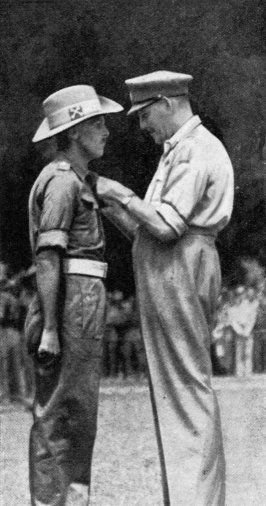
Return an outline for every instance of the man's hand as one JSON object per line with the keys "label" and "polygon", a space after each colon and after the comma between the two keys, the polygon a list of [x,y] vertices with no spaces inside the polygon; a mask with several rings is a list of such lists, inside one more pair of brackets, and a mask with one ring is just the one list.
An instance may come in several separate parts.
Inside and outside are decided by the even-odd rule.
{"label": "man's hand", "polygon": [[49,248],[40,251],[36,257],[36,277],[38,294],[40,301],[43,320],[43,330],[38,351],[38,355],[51,355],[55,356],[60,354],[60,345],[57,331],[58,317],[58,297],[60,286],[60,266],[62,254],[55,249]]}
{"label": "man's hand", "polygon": [[51,331],[44,329],[42,333],[41,340],[38,350],[38,355],[45,354],[47,353],[53,355],[59,355],[61,351],[60,346],[60,344],[58,334],[56,330],[51,330]]}
{"label": "man's hand", "polygon": [[[144,226],[149,232],[162,242],[169,242],[173,240],[177,240],[177,234],[173,228],[161,217],[154,206],[137,197],[132,191],[115,181],[101,177],[100,176],[97,182],[97,191],[99,198],[103,200],[108,206],[104,214],[119,227],[121,231],[125,230],[130,233],[131,238],[135,235],[136,229],[136,225]],[[120,204],[127,212],[127,218],[124,219],[125,213],[123,213],[117,208],[110,208],[110,200],[113,200]],[[133,219],[133,229],[128,223],[128,218]]]}
{"label": "man's hand", "polygon": [[118,202],[114,200],[109,198],[105,198],[104,201],[105,205],[101,210],[103,214],[107,217],[112,217],[112,216],[116,217],[120,216],[125,213],[125,212],[121,206]]}
{"label": "man's hand", "polygon": [[138,222],[123,208],[121,206],[117,201],[110,199],[105,199],[105,206],[101,210],[104,215],[131,241],[133,240],[138,226]]}
{"label": "man's hand", "polygon": [[107,178],[102,177],[98,177],[96,187],[97,193],[100,199],[104,200],[108,199],[112,199],[123,204],[125,200],[135,195],[133,191],[127,188],[118,182]]}

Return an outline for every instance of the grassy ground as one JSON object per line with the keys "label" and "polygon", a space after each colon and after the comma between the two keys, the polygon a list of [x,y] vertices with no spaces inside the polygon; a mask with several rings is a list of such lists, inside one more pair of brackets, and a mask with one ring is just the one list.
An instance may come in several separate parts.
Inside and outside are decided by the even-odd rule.
{"label": "grassy ground", "polygon": [[[95,447],[93,469],[91,506],[162,506],[160,475],[147,383],[137,384],[120,380],[108,381],[104,380],[101,391],[97,442]],[[240,380],[229,378],[213,380],[217,391],[221,409],[227,465],[227,506],[266,506],[266,377],[258,376],[248,380]],[[28,434],[32,416],[18,406],[2,408],[1,421],[1,467],[0,474],[2,497],[0,501],[1,506],[29,506],[27,475],[27,454]]]}

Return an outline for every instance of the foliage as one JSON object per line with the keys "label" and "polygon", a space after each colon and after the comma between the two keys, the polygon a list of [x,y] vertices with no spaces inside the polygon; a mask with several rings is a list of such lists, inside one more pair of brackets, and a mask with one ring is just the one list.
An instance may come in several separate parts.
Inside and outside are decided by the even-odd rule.
{"label": "foliage", "polygon": [[[1,139],[0,155],[1,173],[0,208],[1,214],[2,254],[17,267],[30,261],[26,230],[27,226],[26,205],[29,189],[42,163],[37,153],[32,150],[30,140],[41,118],[40,104],[45,97],[61,87],[79,83],[93,83],[98,92],[122,103],[126,107],[130,104],[124,79],[161,68],[191,73],[194,77],[191,94],[195,112],[199,112],[206,126],[223,140],[233,161],[241,198],[237,203],[231,233],[231,241],[239,247],[239,238],[246,228],[251,228],[250,212],[257,203],[257,191],[252,192],[251,181],[263,177],[263,165],[262,150],[265,143],[266,19],[266,8],[262,0],[166,0],[136,0],[132,3],[121,0],[6,0],[2,0],[0,22],[0,115]],[[127,184],[143,196],[155,166],[159,152],[152,143],[140,134],[136,120],[122,116],[110,119],[110,125],[113,133],[105,159],[97,168]],[[119,246],[111,246],[109,254],[114,261],[114,279],[120,271],[118,261],[121,238],[109,227],[108,234]],[[249,212],[243,212],[242,204],[248,196],[250,201]],[[19,255],[16,246],[19,235],[21,246]],[[125,258],[129,258],[129,249],[125,242]],[[223,245],[221,251],[228,247]]]}

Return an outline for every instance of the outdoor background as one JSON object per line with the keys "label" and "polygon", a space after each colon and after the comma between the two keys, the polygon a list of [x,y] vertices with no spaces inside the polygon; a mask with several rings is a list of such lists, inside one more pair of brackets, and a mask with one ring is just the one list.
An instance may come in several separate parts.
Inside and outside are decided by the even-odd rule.
{"label": "outdoor background", "polygon": [[[30,188],[44,163],[41,154],[48,146],[32,147],[31,139],[42,118],[41,103],[48,95],[65,86],[82,83],[93,84],[99,93],[119,101],[126,109],[130,106],[124,79],[161,69],[193,74],[191,97],[195,113],[199,113],[205,125],[223,141],[232,159],[235,171],[236,191],[234,214],[230,225],[221,236],[218,245],[222,260],[224,279],[235,280],[235,264],[242,255],[258,258],[264,266],[266,262],[265,195],[266,191],[265,177],[266,53],[266,3],[262,0],[139,0],[132,2],[121,0],[2,0],[0,8],[0,260],[9,264],[14,273],[29,266],[31,261],[28,239],[27,202]],[[136,118],[128,118],[123,113],[109,119],[111,137],[104,159],[95,165],[95,169],[128,185],[142,197],[153,174],[160,153],[151,140],[140,134]],[[108,288],[121,290],[127,295],[134,291],[131,264],[130,244],[107,222],[107,258],[110,264]]]}
{"label": "outdoor background", "polygon": [[[156,443],[147,383],[138,385],[116,379],[111,383],[109,379],[102,382],[99,407],[98,428],[92,468],[92,484],[90,506],[163,506],[159,461]],[[216,378],[214,384],[220,404],[227,468],[227,495],[226,506],[264,506],[266,502],[266,484],[265,480],[266,464],[266,425],[262,423],[266,411],[265,376],[253,377],[247,381],[236,379]],[[13,404],[11,408],[0,408],[0,419],[2,435],[0,458],[0,484],[0,500],[1,506],[30,506],[28,479],[28,443],[29,431],[32,421],[31,414]]]}
{"label": "outdoor background", "polygon": [[[0,266],[9,265],[8,277],[0,290],[0,505],[28,506],[30,502],[28,482],[28,442],[34,386],[32,366],[26,353],[23,337],[23,319],[34,291],[34,275],[30,273],[31,255],[29,246],[27,205],[30,188],[45,162],[43,158],[54,146],[44,143],[33,147],[31,140],[42,119],[41,102],[50,94],[63,87],[81,83],[94,85],[98,93],[114,99],[129,109],[129,99],[125,79],[161,69],[192,74],[191,97],[194,112],[199,114],[203,122],[225,145],[233,162],[235,173],[235,205],[231,223],[219,237],[218,246],[222,262],[224,286],[221,297],[214,344],[217,353],[213,355],[214,383],[221,409],[227,467],[227,506],[263,506],[266,502],[266,426],[264,422],[266,411],[265,381],[266,375],[266,209],[266,0],[0,0]],[[103,377],[100,398],[97,441],[94,453],[91,506],[158,506],[162,503],[159,465],[148,388],[145,357],[134,309],[134,287],[131,263],[131,245],[105,220],[107,239],[109,322],[104,340]],[[160,155],[160,149],[139,131],[137,119],[122,113],[108,119],[111,134],[104,158],[93,165],[96,170],[129,186],[140,196],[144,195]],[[250,324],[252,317],[254,327],[246,342],[251,344],[248,357],[238,353],[244,341],[235,331],[236,323]],[[246,361],[245,368],[238,369],[243,357]]]}

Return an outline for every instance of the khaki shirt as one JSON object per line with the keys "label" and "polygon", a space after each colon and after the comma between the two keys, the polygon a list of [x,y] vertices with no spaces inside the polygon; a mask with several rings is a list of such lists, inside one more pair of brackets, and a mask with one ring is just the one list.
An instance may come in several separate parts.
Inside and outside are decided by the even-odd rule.
{"label": "khaki shirt", "polygon": [[103,229],[100,216],[98,203],[94,194],[91,183],[96,176],[92,172],[86,171],[66,158],[61,152],[54,161],[44,168],[33,185],[30,195],[29,204],[29,222],[31,246],[35,255],[41,248],[58,247],[63,250],[66,257],[85,258],[102,261],[104,253],[105,242]]}
{"label": "khaki shirt", "polygon": [[151,182],[145,197],[145,201],[155,206],[157,211],[167,224],[173,228],[179,236],[191,227],[198,227],[206,229],[210,233],[215,235],[226,226],[231,216],[233,204],[234,181],[232,165],[228,155],[222,143],[203,126],[198,116],[193,116],[168,140],[164,144],[164,152],[160,160],[158,168]]}

